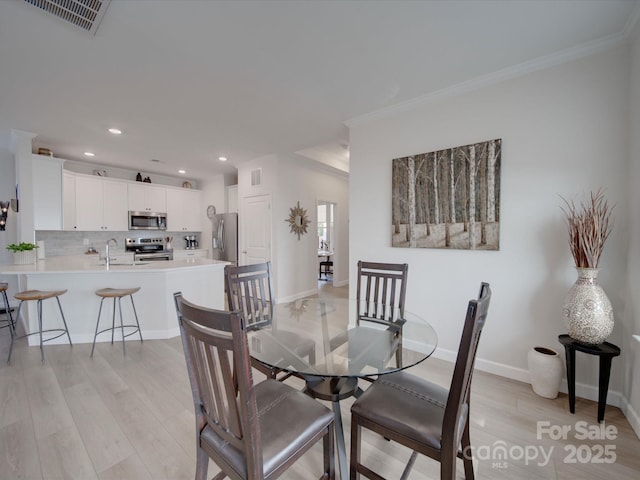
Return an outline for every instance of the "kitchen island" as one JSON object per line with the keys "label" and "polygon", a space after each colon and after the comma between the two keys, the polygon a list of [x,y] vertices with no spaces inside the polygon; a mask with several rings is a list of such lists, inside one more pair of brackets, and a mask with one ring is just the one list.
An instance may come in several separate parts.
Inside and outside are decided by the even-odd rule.
{"label": "kitchen island", "polygon": [[[0,276],[16,276],[18,290],[53,290],[68,289],[60,298],[73,343],[92,343],[94,334],[100,300],[93,292],[102,288],[120,288],[141,287],[140,291],[133,295],[144,339],[170,338],[179,335],[178,326],[173,297],[174,292],[181,291],[186,299],[200,305],[218,309],[225,309],[224,290],[224,266],[229,262],[200,258],[192,258],[166,261],[134,262],[125,257],[121,260],[112,261],[108,269],[98,255],[72,255],[47,258],[28,265],[0,265]],[[44,328],[55,328],[61,321],[56,302],[43,301],[43,318]],[[27,302],[27,314],[21,323],[30,331],[37,331],[36,302]],[[123,315],[125,324],[132,318],[131,302],[124,298],[122,302]],[[101,323],[112,315],[112,302],[104,302]],[[39,339],[36,335],[29,337],[29,345],[38,345]],[[110,335],[104,334],[96,341],[111,341]],[[49,343],[66,343],[65,336]]]}

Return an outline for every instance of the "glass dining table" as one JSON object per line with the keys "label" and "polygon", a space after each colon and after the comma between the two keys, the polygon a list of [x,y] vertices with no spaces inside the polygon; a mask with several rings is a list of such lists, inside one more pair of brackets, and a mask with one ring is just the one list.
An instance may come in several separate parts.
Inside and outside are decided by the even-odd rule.
{"label": "glass dining table", "polygon": [[[339,401],[343,399],[361,394],[358,380],[362,378],[372,379],[380,375],[412,367],[429,357],[437,346],[437,334],[429,323],[419,316],[406,311],[401,316],[398,310],[390,311],[378,306],[361,304],[359,310],[356,300],[327,297],[315,297],[275,305],[271,326],[249,332],[248,340],[251,355],[265,364],[297,375],[305,380],[305,391],[315,398],[331,402],[335,418],[336,445],[340,478],[347,479],[348,473],[344,435]],[[298,348],[301,337],[314,340],[316,349],[311,355],[301,356]],[[361,319],[357,320],[359,311]]]}

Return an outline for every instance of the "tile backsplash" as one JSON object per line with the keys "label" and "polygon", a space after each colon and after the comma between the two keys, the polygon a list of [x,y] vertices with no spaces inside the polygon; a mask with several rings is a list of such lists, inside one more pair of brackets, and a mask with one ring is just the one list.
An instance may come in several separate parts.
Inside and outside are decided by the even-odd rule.
{"label": "tile backsplash", "polygon": [[106,241],[114,237],[119,244],[116,246],[110,246],[111,252],[124,252],[125,246],[125,238],[131,237],[150,238],[155,238],[159,237],[163,238],[173,236],[172,247],[176,250],[184,249],[185,245],[183,237],[187,235],[195,235],[203,248],[200,232],[167,232],[163,231],[139,232],[124,231],[118,232],[114,231],[104,232],[48,231],[36,231],[36,241],[44,241],[45,256],[58,256],[84,254],[91,246],[103,255]]}

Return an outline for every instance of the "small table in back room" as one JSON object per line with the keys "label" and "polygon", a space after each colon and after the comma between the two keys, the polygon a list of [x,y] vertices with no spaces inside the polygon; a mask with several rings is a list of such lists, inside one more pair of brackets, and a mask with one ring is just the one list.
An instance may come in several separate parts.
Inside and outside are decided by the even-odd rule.
{"label": "small table in back room", "polygon": [[598,355],[600,364],[599,370],[598,422],[602,421],[604,417],[612,359],[614,357],[619,356],[621,351],[619,347],[611,343],[607,342],[597,345],[589,345],[581,343],[573,339],[566,334],[563,334],[558,337],[559,342],[563,345],[565,349],[570,412],[575,414],[575,354],[576,350],[592,355]]}

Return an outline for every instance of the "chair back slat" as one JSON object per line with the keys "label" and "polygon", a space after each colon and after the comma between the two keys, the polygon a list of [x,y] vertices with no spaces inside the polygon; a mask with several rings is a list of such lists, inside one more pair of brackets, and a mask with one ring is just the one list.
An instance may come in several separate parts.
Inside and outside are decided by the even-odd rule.
{"label": "chair back slat", "polygon": [[469,301],[457,358],[452,379],[443,421],[443,449],[445,444],[450,446],[459,444],[459,438],[451,438],[451,435],[460,435],[460,417],[463,413],[468,402],[469,395],[477,349],[479,341],[486,319],[491,298],[491,289],[487,283],[482,283],[478,300]]}
{"label": "chair back slat", "polygon": [[271,278],[271,262],[241,266],[226,265],[225,270],[225,282],[227,290],[227,297],[230,310],[240,310],[249,329],[257,329],[271,324],[273,317],[273,304]]}
{"label": "chair back slat", "polygon": [[357,290],[356,294],[357,300],[358,319],[365,317],[387,320],[403,317],[406,293],[406,285],[408,269],[408,264],[396,264],[358,261]]}
{"label": "chair back slat", "polygon": [[175,293],[175,299],[183,344],[196,413],[196,425],[199,431],[207,425],[224,441],[241,451],[245,455],[248,465],[262,465],[262,449],[259,442],[257,406],[254,392],[246,330],[242,317],[236,312],[225,312],[196,306],[184,299],[180,293]]}

